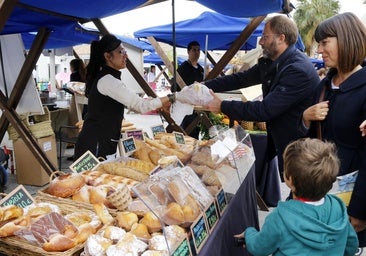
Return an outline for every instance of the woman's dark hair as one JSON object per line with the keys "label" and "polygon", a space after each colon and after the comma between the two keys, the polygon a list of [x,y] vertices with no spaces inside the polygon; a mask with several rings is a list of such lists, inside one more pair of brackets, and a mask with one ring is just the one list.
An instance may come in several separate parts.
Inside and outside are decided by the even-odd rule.
{"label": "woman's dark hair", "polygon": [[82,59],[72,59],[69,64],[71,69],[72,69],[72,72],[78,72],[80,76],[81,80],[80,82],[85,82],[86,80],[86,70],[85,65]]}
{"label": "woman's dark hair", "polygon": [[343,72],[343,73],[352,71],[356,66],[362,64],[366,56],[366,28],[357,16],[349,12],[339,14],[325,20],[318,25],[315,31],[314,35],[315,39],[318,43],[328,37],[336,37],[338,42],[338,65],[339,71]]}
{"label": "woman's dark hair", "polygon": [[91,43],[90,52],[90,58],[88,66],[87,64],[86,79],[86,89],[85,93],[87,97],[88,96],[91,88],[96,78],[98,73],[102,66],[106,64],[106,61],[104,57],[104,52],[110,52],[114,50],[121,45],[121,41],[115,36],[111,34],[108,34],[104,36],[99,40],[100,41],[96,40]]}

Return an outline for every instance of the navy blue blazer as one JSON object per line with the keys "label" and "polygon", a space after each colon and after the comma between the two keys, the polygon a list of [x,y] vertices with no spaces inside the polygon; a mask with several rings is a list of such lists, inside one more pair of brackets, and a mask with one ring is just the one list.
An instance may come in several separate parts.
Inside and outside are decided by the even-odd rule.
{"label": "navy blue blazer", "polygon": [[313,100],[313,96],[315,89],[319,82],[319,77],[309,58],[303,53],[297,50],[294,46],[290,46],[279,58],[274,61],[268,59],[262,58],[258,61],[258,64],[246,71],[240,72],[210,80],[205,82],[206,86],[216,92],[228,91],[248,87],[253,85],[262,84],[263,97],[263,101],[250,101],[246,102],[236,101],[223,101],[221,105],[221,111],[233,120],[260,121],[265,121],[267,126],[269,149],[272,149],[269,157],[271,158],[277,155],[282,179],[283,165],[282,155],[286,146],[292,141],[299,139],[303,135],[298,129],[298,121],[304,110],[310,106]]}

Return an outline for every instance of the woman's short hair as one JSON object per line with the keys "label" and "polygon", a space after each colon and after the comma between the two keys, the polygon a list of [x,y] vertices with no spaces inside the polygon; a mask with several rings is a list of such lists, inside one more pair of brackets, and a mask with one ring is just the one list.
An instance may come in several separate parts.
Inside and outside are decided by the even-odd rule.
{"label": "woman's short hair", "polygon": [[266,23],[268,23],[270,27],[270,28],[273,32],[274,33],[279,35],[284,34],[285,36],[285,40],[288,45],[293,45],[297,42],[298,38],[298,29],[296,23],[285,15],[276,15],[269,19]]}
{"label": "woman's short hair", "polygon": [[328,37],[336,37],[338,42],[338,65],[339,71],[344,72],[349,72],[353,70],[356,66],[362,63],[366,56],[366,28],[358,17],[354,14],[349,12],[345,12],[331,17],[325,20],[318,25],[315,31],[314,36],[316,41],[319,42],[324,39]]}
{"label": "woman's short hair", "polygon": [[316,201],[324,197],[327,192],[331,189],[333,184],[336,180],[339,170],[339,166],[340,162],[337,156],[336,147],[333,143],[328,142],[324,142],[318,139],[304,138],[306,139],[300,139],[289,144],[286,148],[283,155],[284,161],[284,174],[287,180],[291,177],[294,188],[294,193],[296,196]]}

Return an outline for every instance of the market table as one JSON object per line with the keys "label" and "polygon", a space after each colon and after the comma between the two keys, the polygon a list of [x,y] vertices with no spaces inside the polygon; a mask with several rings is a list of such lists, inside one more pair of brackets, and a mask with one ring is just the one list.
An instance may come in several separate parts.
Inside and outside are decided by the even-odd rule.
{"label": "market table", "polygon": [[281,200],[280,182],[277,161],[277,158],[271,159],[267,158],[267,134],[250,134],[251,139],[255,155],[255,166],[256,184],[257,190],[259,194],[267,205],[268,206],[273,207],[277,206],[277,202]]}
{"label": "market table", "polygon": [[236,247],[234,243],[233,235],[243,232],[246,227],[252,226],[259,229],[259,224],[256,194],[255,169],[255,165],[253,164],[244,180],[240,186],[236,194],[232,198],[225,210],[219,221],[208,238],[205,244],[200,251],[198,255],[207,256],[219,256],[228,255],[232,256],[239,255],[237,256],[250,255],[243,247]]}

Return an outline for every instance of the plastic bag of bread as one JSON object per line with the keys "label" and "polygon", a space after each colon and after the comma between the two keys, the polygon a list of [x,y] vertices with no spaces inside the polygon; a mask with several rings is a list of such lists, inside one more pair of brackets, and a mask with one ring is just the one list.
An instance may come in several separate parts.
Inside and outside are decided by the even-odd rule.
{"label": "plastic bag of bread", "polygon": [[14,234],[26,240],[31,243],[37,244],[46,251],[53,252],[60,252],[65,251],[72,248],[76,245],[72,238],[76,237],[78,230],[71,222],[67,220],[59,213],[52,212],[42,217],[32,224],[29,229],[22,229]]}

